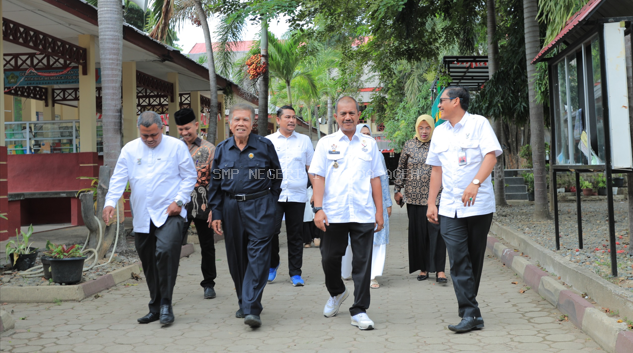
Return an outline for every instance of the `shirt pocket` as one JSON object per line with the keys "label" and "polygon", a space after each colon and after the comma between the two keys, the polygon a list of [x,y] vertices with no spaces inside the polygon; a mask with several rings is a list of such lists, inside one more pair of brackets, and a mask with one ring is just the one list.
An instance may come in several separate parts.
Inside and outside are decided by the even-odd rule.
{"label": "shirt pocket", "polygon": [[373,159],[371,155],[364,153],[362,153],[355,158],[355,164],[357,168],[357,170],[361,173],[361,177],[364,176],[368,175],[372,178],[372,172],[371,168]]}
{"label": "shirt pocket", "polygon": [[225,161],[227,162],[223,162],[219,163],[218,169],[214,170],[213,173],[212,178],[217,180],[219,179],[223,179],[224,177],[231,176],[233,175],[234,163],[233,161]]}
{"label": "shirt pocket", "polygon": [[467,140],[460,143],[460,148],[466,153],[467,161],[467,165],[479,163],[482,161],[483,157],[480,152],[479,141],[473,140]]}
{"label": "shirt pocket", "polygon": [[[434,154],[438,154],[445,153],[449,148],[449,143],[445,142],[439,142],[441,143],[436,143],[431,145],[430,151],[434,153]],[[426,159],[426,158],[427,157],[423,158]]]}

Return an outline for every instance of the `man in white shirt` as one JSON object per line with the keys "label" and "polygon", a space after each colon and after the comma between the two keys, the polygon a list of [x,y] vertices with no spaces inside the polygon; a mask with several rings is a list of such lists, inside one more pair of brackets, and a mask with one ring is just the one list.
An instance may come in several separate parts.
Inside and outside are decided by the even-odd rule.
{"label": "man in white shirt", "polygon": [[296,132],[296,114],[292,106],[283,106],[278,110],[276,119],[279,126],[278,131],[266,137],[274,144],[283,172],[282,191],[277,202],[276,229],[272,239],[271,260],[268,281],[272,282],[275,280],[280,263],[279,248],[279,236],[282,220],[285,213],[287,239],[289,273],[293,286],[304,286],[304,281],[301,276],[303,249],[303,239],[302,235],[303,219],[307,197],[308,169],[314,153],[311,140],[308,136]]}
{"label": "man in white shirt", "polygon": [[[483,267],[487,237],[495,208],[494,192],[489,176],[502,150],[489,122],[485,117],[468,113],[469,95],[468,91],[461,87],[449,87],[441,94],[439,106],[443,119],[447,121],[436,128],[434,133],[426,163],[433,166],[431,176],[427,215],[430,222],[440,224],[440,232],[446,244],[450,260],[452,280],[459,307],[458,315],[463,319],[458,325],[448,325],[449,329],[455,332],[466,332],[484,327],[483,319],[476,299]],[[440,187],[443,187],[438,216],[438,210],[435,203]]]}
{"label": "man in white shirt", "polygon": [[381,161],[382,157],[374,139],[356,132],[360,112],[357,101],[350,97],[342,97],[337,101],[334,115],[340,128],[336,133],[324,137],[318,142],[309,172],[313,176],[315,224],[323,233],[321,243],[322,264],[325,275],[325,281],[330,297],[324,308],[324,317],[331,317],[337,314],[342,303],[349,294],[341,277],[342,258],[345,253],[348,242],[348,233],[353,253],[352,271],[355,301],[349,312],[352,316],[351,324],[365,330],[374,328],[374,323],[366,314],[370,301],[371,264],[374,232],[382,229],[384,225],[380,178],[385,172]]}
{"label": "man in white shirt", "polygon": [[144,324],[159,320],[164,327],[173,323],[172,296],[178,269],[182,239],[182,231],[186,217],[186,209],[182,206],[188,202],[197,179],[197,172],[186,145],[177,138],[162,135],[163,122],[158,114],[149,111],[141,114],[137,123],[140,133],[140,137],[126,144],[122,149],[110,182],[110,188],[107,195],[102,216],[107,225],[114,216],[114,207],[123,193],[129,181],[131,189],[130,200],[134,215],[135,246],[140,258],[150,293],[149,312],[146,316],[138,319],[138,323]]}

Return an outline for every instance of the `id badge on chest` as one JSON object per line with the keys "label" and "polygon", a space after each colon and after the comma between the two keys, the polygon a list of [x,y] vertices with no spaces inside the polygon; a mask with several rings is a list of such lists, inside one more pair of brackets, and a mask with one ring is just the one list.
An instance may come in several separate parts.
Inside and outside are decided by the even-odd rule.
{"label": "id badge on chest", "polygon": [[458,152],[458,164],[459,166],[463,166],[467,165],[467,161],[466,152],[464,149],[460,149]]}

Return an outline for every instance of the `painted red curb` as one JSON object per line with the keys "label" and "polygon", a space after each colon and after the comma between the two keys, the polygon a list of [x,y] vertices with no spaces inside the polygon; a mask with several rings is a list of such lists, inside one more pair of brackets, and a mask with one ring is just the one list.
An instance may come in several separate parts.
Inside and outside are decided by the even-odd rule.
{"label": "painted red curb", "polygon": [[181,249],[180,258],[186,257],[189,256],[194,253],[194,248],[193,244],[189,243],[190,244],[183,245]]}
{"label": "painted red curb", "polygon": [[[509,268],[511,267],[513,260],[514,256],[521,256],[516,252],[511,249],[507,248],[503,250],[502,255],[500,260]],[[540,282],[540,277],[539,280]]]}
{"label": "painted red curb", "polygon": [[112,275],[108,274],[97,279],[81,284],[80,285],[84,293],[84,298],[95,294],[99,292],[115,286],[116,284]]}
{"label": "painted red curb", "polygon": [[490,237],[487,238],[487,243],[486,245],[488,250],[489,250],[492,252],[494,252],[494,247],[495,243],[499,242],[499,240],[497,238],[488,236]]}
{"label": "painted red curb", "polygon": [[628,353],[633,352],[633,331],[622,331],[618,334],[615,349],[615,353]]}
{"label": "painted red curb", "polygon": [[586,308],[593,308],[594,306],[586,300],[574,293],[568,290],[562,290],[559,295],[557,308],[564,314],[566,314],[571,322],[580,329],[582,329],[582,323],[584,315]]}
{"label": "painted red curb", "polygon": [[524,271],[523,278],[524,282],[530,286],[536,291],[537,291],[540,285],[541,278],[549,275],[536,266],[531,264],[526,266]]}

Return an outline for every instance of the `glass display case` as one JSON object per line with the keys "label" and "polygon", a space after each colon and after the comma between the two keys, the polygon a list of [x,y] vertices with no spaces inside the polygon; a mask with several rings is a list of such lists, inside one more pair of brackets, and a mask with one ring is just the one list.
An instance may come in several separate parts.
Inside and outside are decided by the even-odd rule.
{"label": "glass display case", "polygon": [[[74,153],[80,151],[80,124],[79,120],[61,120],[59,121],[35,121],[5,122],[5,138],[8,154],[28,154],[51,153]],[[97,120],[97,152],[103,153],[102,132],[102,128],[101,121]]]}

